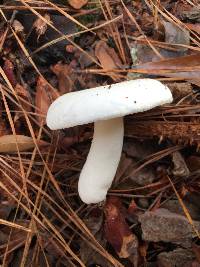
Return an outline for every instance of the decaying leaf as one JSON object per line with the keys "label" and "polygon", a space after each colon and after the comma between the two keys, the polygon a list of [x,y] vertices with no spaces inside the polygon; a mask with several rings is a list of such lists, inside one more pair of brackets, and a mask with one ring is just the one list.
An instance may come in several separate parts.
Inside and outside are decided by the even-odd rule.
{"label": "decaying leaf", "polygon": [[74,81],[73,77],[71,64],[67,65],[68,64],[63,64],[59,62],[55,65],[51,67],[51,70],[54,72],[58,79],[58,84],[59,90],[61,93],[62,94],[73,91],[73,83],[74,85],[73,79]]}
{"label": "decaying leaf", "polygon": [[138,242],[137,238],[131,231],[125,219],[124,208],[122,204],[120,199],[116,197],[109,197],[107,200],[105,207],[105,223],[104,227],[105,233],[106,238],[108,241],[113,247],[119,256],[119,257],[123,258],[127,258],[131,256],[134,256],[136,261],[137,261],[138,251]]}
{"label": "decaying leaf", "polygon": [[[33,25],[33,29],[34,27],[38,36],[38,38],[46,32],[48,26],[46,22],[38,17],[34,23]],[[44,17],[45,20],[49,22],[51,22],[50,16],[49,14],[45,14]]]}
{"label": "decaying leaf", "polygon": [[195,31],[196,33],[200,34],[200,23],[193,24],[191,23],[185,23],[186,26],[191,30]]}
{"label": "decaying leaf", "polygon": [[88,0],[68,0],[68,3],[75,9],[79,9],[83,7],[83,6],[87,4]]}
{"label": "decaying leaf", "polygon": [[16,83],[17,83],[16,80],[16,79],[14,71],[14,66],[12,62],[8,59],[6,59],[4,63],[3,69],[8,79],[13,87],[15,87]]}
{"label": "decaying leaf", "polygon": [[2,107],[0,103],[0,136],[6,135],[10,133],[10,131],[7,126],[6,122],[2,115]]}
{"label": "decaying leaf", "polygon": [[[173,23],[163,20],[162,22],[164,26],[165,30],[165,41],[166,43],[175,44],[183,44],[187,46],[188,45],[189,47],[190,41],[190,36],[189,31],[183,28],[180,28]],[[187,51],[188,48],[186,47],[178,47],[179,52],[181,50],[182,52]]]}
{"label": "decaying leaf", "polygon": [[41,77],[39,77],[37,83],[35,101],[36,109],[36,113],[39,113],[39,116],[37,116],[37,121],[38,119],[39,123],[43,125],[45,123],[46,119],[46,114],[48,109],[50,105],[58,96],[58,94],[52,90],[48,83]]}
{"label": "decaying leaf", "polygon": [[[25,151],[35,147],[35,145],[32,138],[24,135],[5,135],[0,137],[0,153],[6,153],[13,152],[17,152],[17,147],[18,144],[19,151]],[[17,144],[16,146],[16,142]]]}
{"label": "decaying leaf", "polygon": [[17,83],[15,87],[15,91],[19,97],[20,96],[23,100],[21,102],[22,107],[23,107],[26,112],[30,112],[31,110],[30,102],[31,104],[32,100],[31,102],[31,96],[27,88],[23,86],[18,83]]}
{"label": "decaying leaf", "polygon": [[169,77],[180,78],[185,79],[191,82],[194,78],[195,79],[199,80],[199,67],[200,53],[185,56],[166,59],[154,62],[149,62],[142,64],[141,64],[134,66],[134,69],[138,71],[138,72],[151,74]]}
{"label": "decaying leaf", "polygon": [[18,20],[14,20],[12,25],[16,33],[19,33],[24,31],[24,27],[23,26]]}
{"label": "decaying leaf", "polygon": [[172,153],[172,158],[174,165],[174,167],[172,171],[175,176],[180,177],[185,177],[189,176],[189,172],[190,173],[185,161],[182,155],[179,151],[176,151]]}
{"label": "decaying leaf", "polygon": [[[98,59],[100,62],[103,69],[107,69],[109,70],[118,68],[122,66],[121,60],[120,59],[114,49],[108,46],[106,42],[101,40],[96,45],[95,50],[95,54]],[[113,79],[116,79],[116,77],[112,76]]]}

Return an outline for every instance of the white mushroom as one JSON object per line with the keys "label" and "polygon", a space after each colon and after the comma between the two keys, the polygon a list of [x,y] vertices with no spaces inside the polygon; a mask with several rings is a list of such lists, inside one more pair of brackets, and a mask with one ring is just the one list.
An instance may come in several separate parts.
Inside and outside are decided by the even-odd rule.
{"label": "white mushroom", "polygon": [[148,110],[166,103],[172,102],[172,96],[170,90],[159,81],[151,79],[138,79],[90,89],[65,94],[54,101],[49,108],[47,115],[47,125],[53,130],[61,129],[94,122],[94,134],[92,144],[86,161],[80,175],[78,187],[79,195],[83,202],[88,204],[93,203],[97,203],[103,201],[106,197],[107,192],[111,185],[115,175],[120,159],[123,143],[124,130],[123,123],[123,116]]}

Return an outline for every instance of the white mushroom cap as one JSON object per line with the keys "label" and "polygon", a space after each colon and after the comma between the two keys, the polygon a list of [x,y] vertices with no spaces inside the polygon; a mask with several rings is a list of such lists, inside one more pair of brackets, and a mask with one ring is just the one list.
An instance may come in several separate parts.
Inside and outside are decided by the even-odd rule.
{"label": "white mushroom cap", "polygon": [[68,93],[60,97],[53,102],[50,107],[47,114],[47,125],[53,130],[71,127],[78,125],[81,125],[102,120],[106,120],[119,117],[122,117],[126,115],[144,111],[163,104],[172,102],[172,96],[170,90],[164,85],[158,81],[153,79],[139,79],[137,80],[132,80],[114,84],[112,85],[108,85],[76,92]]}

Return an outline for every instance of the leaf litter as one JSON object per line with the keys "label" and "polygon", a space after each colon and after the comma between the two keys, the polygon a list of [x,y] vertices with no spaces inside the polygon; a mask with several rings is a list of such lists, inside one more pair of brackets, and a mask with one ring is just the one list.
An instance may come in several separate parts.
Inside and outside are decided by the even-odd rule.
{"label": "leaf litter", "polygon": [[[199,254],[199,199],[200,133],[199,124],[199,90],[200,86],[199,73],[199,22],[199,1],[125,1],[121,0],[91,1],[10,1],[4,0],[1,4],[1,20],[0,45],[1,49],[0,108],[0,170],[1,179],[0,183],[1,201],[0,210],[1,266],[28,266],[32,264],[36,266],[75,266],[196,266],[200,265]],[[77,180],[89,150],[93,129],[91,124],[53,132],[46,125],[45,119],[48,108],[52,101],[62,94],[138,77],[149,77],[158,79],[166,83],[172,92],[174,99],[173,104],[125,118],[125,137],[122,156],[118,171],[105,203],[98,205],[85,205],[80,201],[77,191]]]}

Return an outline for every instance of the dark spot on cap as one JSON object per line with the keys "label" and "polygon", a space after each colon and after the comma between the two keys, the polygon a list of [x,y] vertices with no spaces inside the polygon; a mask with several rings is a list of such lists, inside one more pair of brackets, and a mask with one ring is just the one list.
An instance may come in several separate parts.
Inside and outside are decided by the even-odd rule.
{"label": "dark spot on cap", "polygon": [[134,101],[135,104],[138,102]]}

